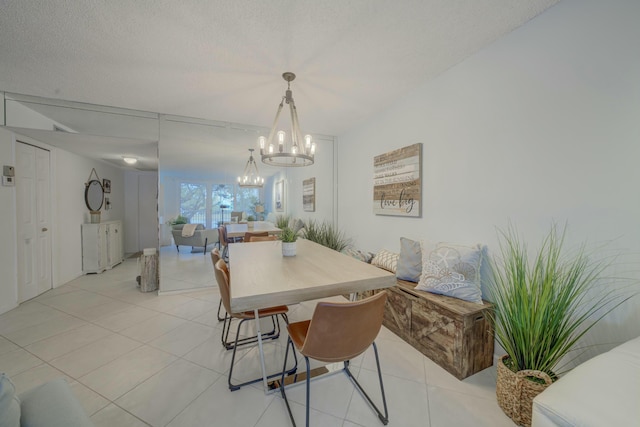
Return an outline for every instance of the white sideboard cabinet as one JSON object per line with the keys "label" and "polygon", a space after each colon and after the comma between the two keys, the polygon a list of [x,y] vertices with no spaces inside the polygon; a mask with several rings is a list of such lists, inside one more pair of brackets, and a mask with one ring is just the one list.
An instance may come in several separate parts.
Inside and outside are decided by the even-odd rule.
{"label": "white sideboard cabinet", "polygon": [[122,226],[121,221],[106,221],[101,223],[82,224],[82,266],[84,274],[93,273],[100,273],[115,266],[123,261],[123,249]]}

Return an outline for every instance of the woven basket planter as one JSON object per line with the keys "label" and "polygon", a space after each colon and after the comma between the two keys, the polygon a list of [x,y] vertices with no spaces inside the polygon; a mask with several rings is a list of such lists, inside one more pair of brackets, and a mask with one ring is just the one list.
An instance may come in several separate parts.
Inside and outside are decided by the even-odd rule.
{"label": "woven basket planter", "polygon": [[[504,360],[508,358],[508,355],[504,355],[499,359],[497,369],[497,381],[496,390],[497,400],[499,405],[506,415],[510,417],[517,425],[529,427],[531,425],[532,409],[532,403],[534,398],[548,387],[552,383],[552,379],[545,372],[534,370],[525,370],[514,372],[505,365]],[[534,377],[542,379],[546,383],[542,384],[530,380],[526,377]]]}

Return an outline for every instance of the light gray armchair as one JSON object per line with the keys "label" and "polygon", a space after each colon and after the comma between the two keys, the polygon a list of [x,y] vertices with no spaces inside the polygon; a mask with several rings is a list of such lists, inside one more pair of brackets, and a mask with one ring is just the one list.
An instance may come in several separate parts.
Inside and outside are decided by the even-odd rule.
{"label": "light gray armchair", "polygon": [[184,225],[174,225],[172,231],[173,238],[178,252],[179,252],[179,245],[195,247],[203,247],[205,255],[207,251],[206,248],[208,245],[219,244],[218,231],[217,229],[205,229],[203,224],[198,224],[194,233],[193,236],[187,237],[182,237],[182,229]]}

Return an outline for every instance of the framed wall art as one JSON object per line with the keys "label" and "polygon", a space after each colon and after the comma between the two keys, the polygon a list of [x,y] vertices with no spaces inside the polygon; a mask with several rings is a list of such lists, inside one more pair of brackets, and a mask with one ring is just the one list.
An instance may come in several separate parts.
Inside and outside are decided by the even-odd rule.
{"label": "framed wall art", "polygon": [[278,212],[283,212],[284,210],[284,180],[281,180],[276,182],[275,187],[274,202],[275,200],[275,210]]}
{"label": "framed wall art", "polygon": [[378,215],[389,215],[411,217],[421,217],[422,189],[422,144],[418,143],[379,155],[374,157],[373,212]]}
{"label": "framed wall art", "polygon": [[315,212],[315,177],[309,179],[303,180],[303,210],[309,212]]}
{"label": "framed wall art", "polygon": [[104,193],[111,193],[111,181],[108,179],[103,179],[103,185]]}

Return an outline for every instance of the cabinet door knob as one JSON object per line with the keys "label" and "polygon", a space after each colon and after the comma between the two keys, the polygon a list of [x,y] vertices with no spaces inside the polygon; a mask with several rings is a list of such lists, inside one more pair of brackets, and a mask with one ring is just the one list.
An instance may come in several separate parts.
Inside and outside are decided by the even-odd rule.
{"label": "cabinet door knob", "polygon": [[45,232],[49,230],[45,227],[46,228],[42,228],[42,232]]}

